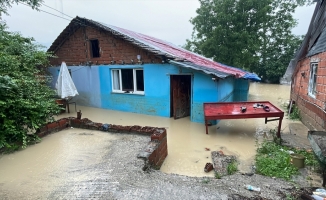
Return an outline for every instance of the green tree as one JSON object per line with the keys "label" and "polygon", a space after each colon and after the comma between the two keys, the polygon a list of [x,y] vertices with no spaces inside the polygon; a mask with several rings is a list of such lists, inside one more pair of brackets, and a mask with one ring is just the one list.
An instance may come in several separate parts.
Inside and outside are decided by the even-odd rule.
{"label": "green tree", "polygon": [[300,42],[300,38],[291,33],[292,28],[297,24],[292,15],[296,7],[309,2],[304,0],[263,0],[200,0],[200,6],[197,10],[197,16],[189,20],[194,26],[191,40],[187,40],[184,47],[192,51],[202,54],[215,60],[226,64],[255,72],[266,80],[274,82],[278,82],[279,77],[283,75],[288,64]]}
{"label": "green tree", "polygon": [[33,8],[33,9],[37,9],[41,4],[44,1],[42,0],[0,0],[0,19],[2,14],[2,13],[7,14],[8,14],[7,9],[12,6],[11,5],[15,3],[18,4],[20,2],[27,4]]}
{"label": "green tree", "polygon": [[46,68],[41,66],[48,66],[48,59],[51,55],[46,52],[41,50],[39,45],[34,44],[33,38],[26,38],[17,33],[7,32],[4,24],[0,24],[0,148],[4,147],[9,148],[25,147],[31,139],[35,139],[35,137],[29,133],[33,133],[47,122],[53,119],[53,115],[59,113],[59,108],[55,103],[53,97],[55,93],[46,84],[44,77]]}

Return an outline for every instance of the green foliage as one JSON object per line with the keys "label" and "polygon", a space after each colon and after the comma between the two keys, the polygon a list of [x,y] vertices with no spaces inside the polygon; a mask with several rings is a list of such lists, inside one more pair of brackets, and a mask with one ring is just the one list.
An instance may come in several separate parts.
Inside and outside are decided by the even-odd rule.
{"label": "green foliage", "polygon": [[237,162],[236,161],[232,161],[229,165],[228,163],[227,170],[228,175],[231,175],[237,172],[238,170],[237,166]]}
{"label": "green foliage", "polygon": [[202,183],[208,184],[210,181],[210,179],[206,178],[205,177],[202,181]]}
{"label": "green foliage", "polygon": [[305,150],[299,150],[280,145],[274,142],[270,141],[265,141],[257,148],[257,152],[255,160],[256,162],[256,172],[263,175],[272,177],[276,177],[281,178],[286,180],[290,180],[292,176],[298,173],[298,169],[291,164],[290,159],[291,161],[290,155],[287,151],[292,151],[295,153],[305,156],[305,166],[318,166],[318,162],[312,152],[308,152]]}
{"label": "green foliage", "polygon": [[33,43],[33,38],[23,38],[20,34],[8,32],[4,25],[0,25],[0,148],[10,148],[15,149],[19,147],[25,147],[30,142],[37,140],[34,136],[30,136],[30,133],[34,133],[37,129],[44,125],[47,121],[51,120],[53,115],[58,113],[59,109],[52,97],[56,94],[47,85],[42,75],[45,75],[45,69],[43,66],[48,66],[48,59],[51,55],[41,50],[39,46]]}
{"label": "green foliage", "polygon": [[217,172],[215,172],[215,178],[217,179],[221,179],[222,176]]}
{"label": "green foliage", "polygon": [[2,13],[7,14],[7,9],[14,3],[18,4],[20,2],[24,3],[30,6],[34,9],[38,9],[36,8],[39,7],[43,1],[44,0],[0,0],[0,17]]}
{"label": "green foliage", "polygon": [[311,151],[310,152],[305,150],[301,150],[303,149],[299,150],[295,150],[295,152],[304,156],[305,158],[305,165],[308,166],[312,166],[316,171],[321,169],[321,166],[318,160],[318,159],[315,154]]}
{"label": "green foliage", "polygon": [[291,196],[293,195],[290,194],[286,194],[286,200],[295,200],[295,198]]}
{"label": "green foliage", "polygon": [[194,26],[191,40],[187,40],[184,47],[192,51],[202,54],[219,62],[255,72],[266,81],[275,82],[279,82],[279,78],[283,75],[290,61],[303,38],[292,34],[292,29],[298,24],[292,15],[296,7],[311,2],[306,0],[297,0],[299,1],[286,0],[200,0],[200,8],[197,9],[197,16],[189,20]]}
{"label": "green foliage", "polygon": [[293,105],[292,108],[292,112],[291,112],[289,117],[291,118],[289,119],[296,120],[300,120],[301,119],[300,112],[299,108],[295,105]]}
{"label": "green foliage", "polygon": [[298,173],[298,169],[291,164],[290,161],[290,155],[285,151],[281,151],[282,147],[282,146],[278,145],[273,142],[267,142],[267,141],[262,143],[261,147],[257,149],[256,162],[256,172],[259,174],[265,175],[266,176],[282,178],[286,180],[290,180],[292,176]]}

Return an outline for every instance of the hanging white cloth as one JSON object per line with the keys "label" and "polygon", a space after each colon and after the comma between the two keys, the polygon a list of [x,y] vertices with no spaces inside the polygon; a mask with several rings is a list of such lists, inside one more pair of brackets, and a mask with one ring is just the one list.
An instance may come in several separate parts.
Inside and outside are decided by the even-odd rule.
{"label": "hanging white cloth", "polygon": [[79,95],[71,77],[65,62],[62,62],[61,68],[60,69],[58,78],[56,84],[57,94],[62,98],[75,97],[73,96]]}

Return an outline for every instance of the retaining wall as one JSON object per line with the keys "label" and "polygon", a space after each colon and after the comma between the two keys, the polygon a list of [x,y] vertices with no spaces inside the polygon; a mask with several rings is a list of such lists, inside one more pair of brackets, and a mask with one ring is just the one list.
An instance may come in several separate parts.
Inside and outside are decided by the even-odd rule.
{"label": "retaining wall", "polygon": [[57,132],[65,129],[69,127],[79,128],[91,130],[97,130],[106,132],[119,133],[125,133],[145,135],[150,136],[150,141],[138,155],[137,158],[143,159],[145,164],[143,171],[149,168],[160,169],[160,168],[168,154],[167,143],[167,136],[166,129],[164,128],[153,127],[145,126],[144,127],[136,125],[132,126],[126,126],[111,124],[106,124],[93,122],[87,118],[79,119],[72,117],[67,118],[63,118],[48,124],[38,130],[36,134],[40,137],[43,137],[49,134]]}

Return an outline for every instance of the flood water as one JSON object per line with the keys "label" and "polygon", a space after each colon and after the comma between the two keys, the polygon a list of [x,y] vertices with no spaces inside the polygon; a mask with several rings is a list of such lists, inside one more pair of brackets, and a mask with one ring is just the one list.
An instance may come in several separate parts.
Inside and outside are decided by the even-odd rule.
{"label": "flood water", "polygon": [[[80,129],[72,129],[70,128],[57,133],[46,136],[40,143],[30,146],[24,150],[9,154],[0,157],[0,199],[6,199],[7,194],[10,199],[45,199],[41,196],[46,196],[52,192],[57,187],[69,181],[74,180],[71,174],[83,167],[84,169],[92,165],[100,162],[103,154],[107,151],[107,145],[118,136],[98,131],[91,131]],[[88,177],[78,177],[79,179]]]}
{"label": "flood water", "polygon": [[[171,120],[171,124],[169,128],[168,141],[168,146],[169,154],[161,169],[165,173],[174,173],[192,176],[213,176],[214,172],[206,173],[203,170],[206,163],[211,161],[211,151],[216,151],[221,150],[227,155],[236,155],[239,161],[239,170],[245,172],[250,171],[256,150],[256,141],[264,136],[264,132],[268,137],[269,129],[275,129],[278,125],[278,121],[274,121],[267,124],[264,123],[264,118],[259,118],[255,119],[247,119],[225,120],[221,120],[217,125],[209,127],[209,134],[205,135],[205,126],[197,123],[189,123],[189,119]],[[250,88],[249,101],[253,101],[266,100],[285,111],[284,105],[288,102],[290,94],[290,86],[286,85],[263,84],[259,83],[251,83]],[[289,122],[285,117],[282,124],[282,132],[288,131],[287,127]],[[206,151],[208,147],[210,151]]]}
{"label": "flood water", "polygon": [[[256,148],[256,138],[262,137],[264,132],[268,133],[270,129],[274,129],[278,125],[278,121],[270,122],[264,125],[264,118],[252,119],[222,120],[216,125],[209,127],[209,134],[205,135],[205,126],[202,124],[190,122],[189,118],[178,119],[158,117],[87,107],[77,106],[77,110],[82,110],[82,118],[88,118],[95,122],[110,123],[124,125],[135,125],[161,127],[166,127],[168,134],[168,155],[160,170],[166,173],[172,173],[191,176],[214,176],[213,172],[207,173],[204,172],[204,167],[207,162],[211,162],[211,151],[215,151],[221,150],[227,155],[237,155],[239,162],[239,169],[242,171],[249,171],[252,163]],[[107,151],[107,146],[111,140],[114,140],[118,135],[104,133],[97,131],[93,131],[69,129],[44,137],[41,143],[28,147],[27,149],[10,154],[0,156],[0,192],[2,187],[15,189],[19,188],[22,193],[32,189],[24,185],[24,182],[33,179],[33,189],[32,193],[38,193],[38,186],[46,184],[53,187],[65,180],[62,175],[73,169],[73,165],[92,163],[96,163],[100,157],[100,152]],[[250,84],[250,91],[249,100],[257,101],[262,100],[268,100],[278,107],[284,110],[282,106],[289,100],[290,90],[290,86],[255,83]],[[285,115],[282,126],[282,132],[288,132],[287,128],[289,121]],[[43,175],[51,171],[57,174],[49,182]],[[60,118],[71,116],[76,116],[76,112],[72,109],[70,114],[66,113],[57,117]],[[93,137],[88,137],[90,133]],[[82,137],[76,137],[77,134]],[[210,151],[206,151],[208,147]]]}

